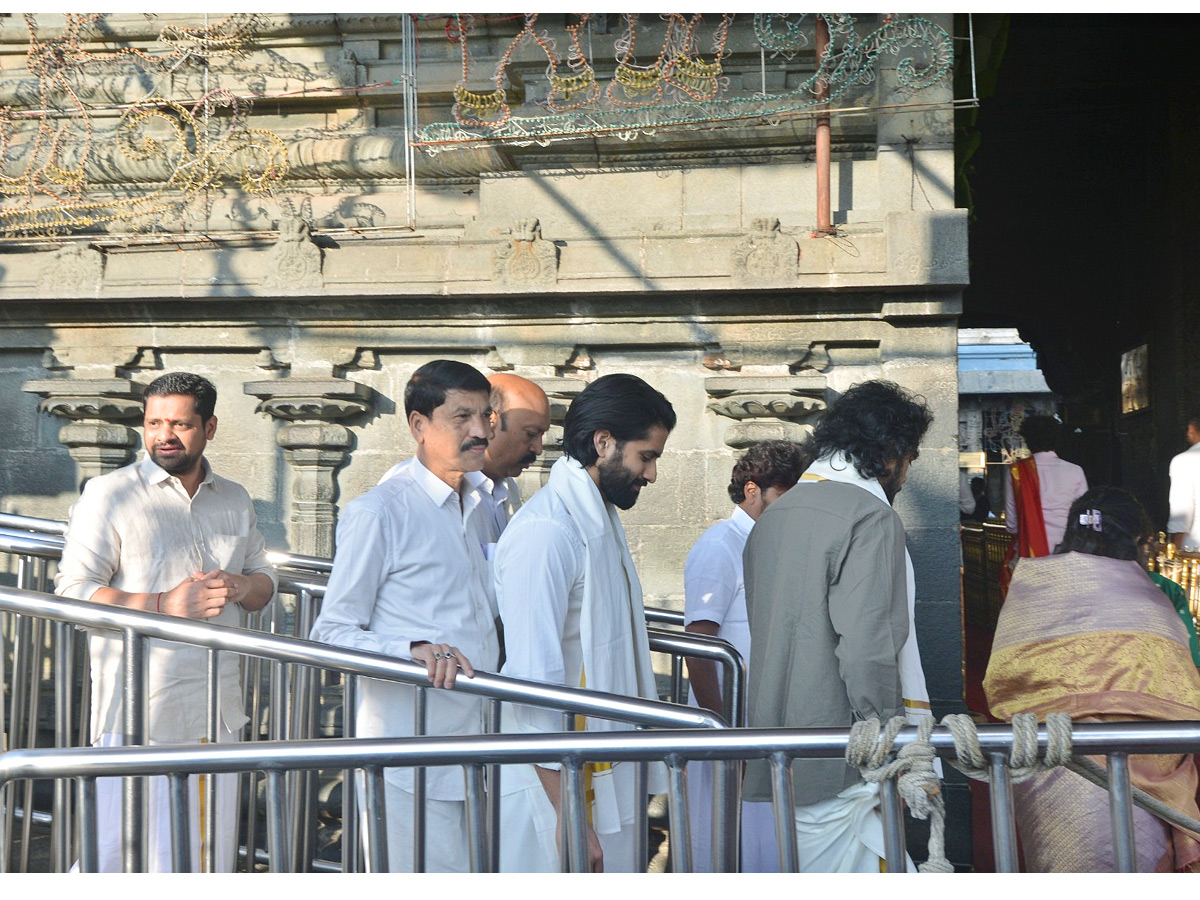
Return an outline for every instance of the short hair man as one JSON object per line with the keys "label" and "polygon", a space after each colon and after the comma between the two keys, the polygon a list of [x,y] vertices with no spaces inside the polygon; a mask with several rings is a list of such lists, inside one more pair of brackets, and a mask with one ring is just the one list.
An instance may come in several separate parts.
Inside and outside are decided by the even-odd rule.
{"label": "short hair man", "polygon": [[[495,568],[497,597],[506,637],[505,675],[657,700],[640,586],[617,511],[633,507],[643,487],[657,480],[657,463],[677,419],[668,399],[637,376],[612,373],[588,385],[573,401],[564,419],[564,456],[553,464],[547,484],[522,506],[499,540]],[[525,765],[506,768],[501,784],[501,871],[560,871],[556,829],[560,792],[558,767]],[[634,765],[589,767],[595,799],[590,808],[588,860],[593,871],[644,871],[645,861],[634,860],[633,816],[636,803],[647,800],[635,796]],[[561,713],[518,706],[504,713],[505,729],[517,732],[560,732]],[[588,718],[587,730],[621,729],[621,724]]]}
{"label": "short hair man", "polygon": [[1006,530],[1017,536],[1016,552],[1022,557],[1036,557],[1050,555],[1062,540],[1067,522],[1067,515],[1072,503],[1089,488],[1082,467],[1059,458],[1056,451],[1062,434],[1062,424],[1053,417],[1044,415],[1029,415],[1022,421],[1020,433],[1032,455],[1006,467],[1005,490]]}
{"label": "short hair man", "polygon": [[[685,631],[722,638],[731,643],[745,661],[750,660],[750,630],[747,618],[743,574],[743,552],[752,528],[764,511],[796,484],[809,461],[799,443],[782,440],[766,440],[752,446],[733,466],[728,492],[735,505],[732,515],[708,528],[689,552],[684,567],[685,607]],[[694,761],[688,764],[688,792],[694,872],[712,871],[712,763]],[[773,812],[768,804],[745,803],[742,810],[742,871],[779,871]],[[715,663],[708,659],[687,659],[690,687],[689,703],[723,713],[722,679]]]}
{"label": "short hair man", "polygon": [[[244,623],[243,611],[259,610],[273,597],[277,581],[258,528],[253,502],[243,486],[216,475],[203,453],[217,432],[216,390],[208,380],[190,373],[169,373],[156,379],[145,389],[144,442],[148,455],[141,461],[88,481],[72,510],[55,588],[59,595],[122,607],[236,626]],[[197,742],[207,737],[206,696],[207,650],[185,644],[150,641],[147,658],[148,713],[147,734],[150,743]],[[117,634],[98,632],[89,635],[92,686],[91,735],[97,747],[123,744],[122,640]],[[120,778],[97,780],[97,807],[104,819],[99,828],[99,871],[121,871]],[[217,871],[232,872],[236,861],[237,774],[216,776]],[[169,796],[165,778],[154,778],[148,791],[150,821],[147,870],[171,871]],[[220,741],[236,740],[248,720],[243,710],[238,656],[226,653],[220,657],[219,685]],[[201,827],[192,824],[192,866],[198,870]],[[201,810],[196,786],[189,807],[196,816]]]}
{"label": "short hair man", "polygon": [[[481,501],[480,472],[491,432],[489,386],[484,376],[466,363],[436,359],[416,369],[405,389],[405,406],[409,427],[417,446],[415,458],[389,478],[347,505],[338,524],[335,557],[322,610],[312,628],[312,639],[424,663],[432,686],[452,688],[459,668],[472,677],[475,665],[494,670],[499,652],[493,608],[486,588],[488,565],[467,523]],[[467,871],[464,786],[460,770],[435,766],[426,775],[426,871]],[[357,710],[357,737],[413,736],[414,687],[379,680],[361,679]],[[413,769],[385,769],[389,870],[413,872]],[[478,697],[440,691],[428,697],[428,734],[465,734],[481,732],[482,703]]]}
{"label": "short hair man", "polygon": [[[744,556],[746,599],[752,638],[748,714],[751,727],[846,727],[857,719],[931,714],[913,628],[914,586],[902,522],[890,504],[903,485],[932,417],[924,403],[890,381],[866,381],[851,388],[827,410],[805,446],[814,459],[797,486],[775,502],[760,517],[748,539]],[[797,834],[803,872],[879,871],[884,852],[877,786],[862,782],[858,772],[839,760],[802,760],[794,763]],[[746,772],[744,798],[751,801],[771,800],[771,776],[766,761],[751,761]]]}
{"label": "short hair man", "polygon": [[1169,470],[1170,480],[1168,532],[1176,546],[1183,550],[1193,552],[1200,551],[1200,516],[1196,513],[1200,505],[1200,412],[1187,419],[1185,436],[1190,448],[1172,458]]}

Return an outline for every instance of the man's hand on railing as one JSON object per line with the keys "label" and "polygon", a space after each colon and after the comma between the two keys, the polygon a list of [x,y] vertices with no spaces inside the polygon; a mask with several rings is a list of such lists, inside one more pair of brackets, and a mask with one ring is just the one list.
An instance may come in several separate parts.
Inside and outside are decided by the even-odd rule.
{"label": "man's hand on railing", "polygon": [[460,667],[468,677],[473,677],[475,673],[470,661],[454,646],[446,644],[437,644],[426,642],[414,642],[409,646],[413,661],[422,662],[426,665],[428,677],[434,687],[452,688]]}

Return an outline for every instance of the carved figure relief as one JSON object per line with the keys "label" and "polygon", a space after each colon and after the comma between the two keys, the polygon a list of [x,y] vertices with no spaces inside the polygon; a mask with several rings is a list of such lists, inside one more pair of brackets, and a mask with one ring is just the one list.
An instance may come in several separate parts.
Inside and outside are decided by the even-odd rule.
{"label": "carved figure relief", "polygon": [[102,283],[104,267],[104,254],[100,251],[81,243],[65,246],[51,254],[43,266],[38,279],[38,288],[43,295],[58,296],[97,296]]}
{"label": "carved figure relief", "polygon": [[514,222],[509,241],[497,248],[493,261],[493,280],[499,284],[512,287],[537,288],[551,288],[557,283],[558,250],[554,243],[543,239],[539,220],[535,218],[525,218]]}
{"label": "carved figure relief", "polygon": [[733,278],[735,283],[755,286],[793,284],[797,276],[799,267],[799,244],[795,239],[781,232],[779,219],[775,218],[759,218],[754,220],[751,233],[736,246],[732,254]]}
{"label": "carved figure relief", "polygon": [[298,215],[282,215],[279,225],[280,239],[269,252],[268,272],[261,285],[281,293],[293,294],[323,289],[322,266],[322,251],[312,240],[308,223]]}

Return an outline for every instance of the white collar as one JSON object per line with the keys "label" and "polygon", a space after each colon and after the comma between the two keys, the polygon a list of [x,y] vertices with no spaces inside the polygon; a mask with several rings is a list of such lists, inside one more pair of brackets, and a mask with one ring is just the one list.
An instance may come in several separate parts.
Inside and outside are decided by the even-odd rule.
{"label": "white collar", "polygon": [[813,462],[806,471],[805,475],[814,475],[824,479],[857,486],[869,492],[891,506],[882,487],[877,478],[863,478],[855,467],[850,457],[840,450],[832,454],[824,456]]}

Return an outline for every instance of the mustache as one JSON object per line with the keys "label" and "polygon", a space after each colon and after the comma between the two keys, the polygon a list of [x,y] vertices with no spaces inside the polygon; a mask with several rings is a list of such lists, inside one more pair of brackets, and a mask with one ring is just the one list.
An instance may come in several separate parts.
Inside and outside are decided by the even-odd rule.
{"label": "mustache", "polygon": [[468,440],[461,445],[460,450],[462,453],[478,447],[486,448],[489,444],[489,440],[482,438]]}
{"label": "mustache", "polygon": [[533,464],[537,459],[537,454],[530,452],[521,458],[520,464],[526,466]]}

